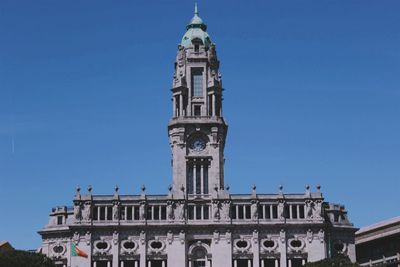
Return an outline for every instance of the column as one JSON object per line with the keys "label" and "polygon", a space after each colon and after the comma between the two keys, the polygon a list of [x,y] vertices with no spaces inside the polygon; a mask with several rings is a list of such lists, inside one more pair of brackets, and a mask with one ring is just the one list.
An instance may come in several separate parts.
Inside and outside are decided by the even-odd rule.
{"label": "column", "polygon": [[162,267],[165,267],[165,262],[166,261],[162,260]]}
{"label": "column", "polygon": [[173,117],[176,117],[176,97],[174,96],[172,97],[173,103]]}
{"label": "column", "polygon": [[275,259],[275,267],[279,267],[279,263],[278,259]]}
{"label": "column", "polygon": [[190,259],[189,264],[189,266],[187,267],[192,267],[192,261]]}
{"label": "column", "polygon": [[288,267],[292,267],[292,260],[290,258],[288,261]]}
{"label": "column", "polygon": [[263,218],[261,219],[266,219],[267,218],[266,213],[266,205],[262,205],[263,209]]}
{"label": "column", "polygon": [[111,261],[107,261],[107,267],[111,267]]}
{"label": "column", "polygon": [[100,206],[96,208],[98,209],[97,216],[97,220],[100,221],[100,209],[101,211],[100,207]]}
{"label": "column", "polygon": [[134,263],[134,267],[138,267],[138,262],[137,259]]}
{"label": "column", "polygon": [[210,267],[211,265],[211,260],[206,259],[206,267]]}
{"label": "column", "polygon": [[264,260],[261,260],[261,267],[265,267],[265,263]]}
{"label": "column", "polygon": [[97,267],[97,262],[95,260],[93,263],[93,267]]}
{"label": "column", "polygon": [[193,159],[193,194],[196,194],[196,172],[197,166],[195,161]]}
{"label": "column", "polygon": [[151,267],[152,263],[151,265],[151,260],[149,260],[148,263],[148,267]]}
{"label": "column", "polygon": [[288,205],[289,207],[289,219],[293,219],[293,214],[292,213],[293,209],[293,205]]}
{"label": "column", "polygon": [[237,267],[237,261],[238,260],[234,259],[234,267]]}
{"label": "column", "polygon": [[200,177],[201,175],[200,180],[200,193],[203,194],[204,194],[204,166],[203,161],[200,166],[201,170],[200,168]]}
{"label": "column", "polygon": [[297,218],[300,219],[300,205],[297,205],[296,209],[297,207]]}
{"label": "column", "polygon": [[120,263],[120,267],[124,267],[124,261],[121,261]]}
{"label": "column", "polygon": [[302,265],[303,267],[306,263],[306,260],[304,259],[302,259]]}
{"label": "column", "polygon": [[105,211],[105,219],[107,222],[108,216],[108,206],[106,206],[104,207]]}
{"label": "column", "polygon": [[215,93],[213,93],[212,96],[212,116],[213,116],[217,115],[215,113],[215,103],[216,105],[215,100]]}
{"label": "column", "polygon": [[183,116],[183,96],[181,91],[181,94],[179,96],[179,115],[182,116]]}
{"label": "column", "polygon": [[248,267],[252,267],[251,261],[252,260],[248,259]]}

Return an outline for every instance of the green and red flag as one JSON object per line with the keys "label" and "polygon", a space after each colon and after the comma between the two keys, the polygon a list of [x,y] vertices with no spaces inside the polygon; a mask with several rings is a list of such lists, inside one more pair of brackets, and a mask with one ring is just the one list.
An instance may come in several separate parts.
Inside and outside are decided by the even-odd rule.
{"label": "green and red flag", "polygon": [[81,257],[88,258],[88,256],[85,252],[78,248],[75,244],[71,244],[71,255],[73,256],[77,256]]}

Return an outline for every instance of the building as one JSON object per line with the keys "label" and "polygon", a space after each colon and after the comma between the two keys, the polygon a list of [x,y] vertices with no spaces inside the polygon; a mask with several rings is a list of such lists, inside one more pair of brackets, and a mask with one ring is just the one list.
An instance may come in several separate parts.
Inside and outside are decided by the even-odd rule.
{"label": "building", "polygon": [[8,241],[0,241],[0,253],[3,252],[9,252],[14,250],[14,249]]}
{"label": "building", "polygon": [[[57,207],[52,210],[48,224],[39,232],[43,239],[42,252],[55,260],[58,266],[79,267],[89,266],[98,267],[276,267],[295,267],[304,265],[308,261],[317,261],[338,253],[346,254],[355,262],[354,226],[348,220],[347,213],[343,206],[325,202],[319,186],[313,192],[308,185],[302,193],[286,194],[281,186],[276,194],[257,193],[255,186],[250,194],[231,194],[224,182],[224,149],[228,126],[223,116],[222,94],[223,90],[216,48],[207,32],[207,26],[199,16],[196,8],[195,14],[188,25],[177,52],[172,90],[172,117],[167,127],[172,153],[172,164],[173,182],[166,195],[148,195],[143,187],[140,195],[120,195],[117,187],[112,195],[95,195],[91,187],[83,194],[77,189],[72,207]],[[71,249],[74,245],[88,254],[88,258],[72,256]]]}
{"label": "building", "polygon": [[395,218],[384,221],[362,228],[356,232],[356,246],[357,262],[362,266],[375,266],[400,267],[400,217]]}

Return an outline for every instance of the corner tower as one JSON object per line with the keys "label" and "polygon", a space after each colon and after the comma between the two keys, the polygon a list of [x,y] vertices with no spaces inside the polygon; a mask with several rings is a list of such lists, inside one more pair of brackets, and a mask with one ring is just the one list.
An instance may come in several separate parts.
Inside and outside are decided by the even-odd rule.
{"label": "corner tower", "polygon": [[175,64],[175,69],[172,92],[172,118],[169,123],[168,128],[169,139],[172,150],[173,187],[174,195],[181,195],[182,191],[189,196],[198,196],[210,194],[211,190],[216,187],[220,188],[224,186],[224,148],[227,131],[227,126],[222,115],[222,83],[219,71],[219,63],[214,45],[207,32],[207,26],[199,16],[196,5],[194,15],[187,27],[185,33],[179,46]]}

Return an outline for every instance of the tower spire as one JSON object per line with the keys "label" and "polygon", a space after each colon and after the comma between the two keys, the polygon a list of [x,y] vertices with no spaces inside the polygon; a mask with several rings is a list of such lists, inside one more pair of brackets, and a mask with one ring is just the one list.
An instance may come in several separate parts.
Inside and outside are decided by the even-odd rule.
{"label": "tower spire", "polygon": [[197,15],[198,15],[198,9],[197,2],[195,3],[195,7],[194,14]]}

